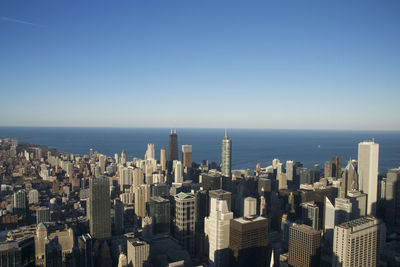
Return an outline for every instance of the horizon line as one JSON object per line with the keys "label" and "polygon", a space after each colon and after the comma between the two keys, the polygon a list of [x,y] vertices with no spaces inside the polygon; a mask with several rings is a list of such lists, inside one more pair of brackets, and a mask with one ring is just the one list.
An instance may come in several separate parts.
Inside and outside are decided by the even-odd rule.
{"label": "horizon line", "polygon": [[[278,128],[246,127],[173,127],[179,129],[192,129],[217,130],[219,129],[223,131],[226,129],[235,130],[275,130],[280,131],[284,130],[291,131],[357,131],[361,132],[365,131],[378,132],[400,132],[400,129],[360,129],[338,128],[334,129],[330,128],[327,129],[323,128]],[[104,128],[115,129],[170,129],[170,127],[162,126],[164,127],[152,126],[74,126],[70,125],[44,126],[46,125],[38,126],[30,125],[26,126],[16,125],[0,125],[0,128],[91,128],[96,129],[94,128],[99,128],[106,129]]]}

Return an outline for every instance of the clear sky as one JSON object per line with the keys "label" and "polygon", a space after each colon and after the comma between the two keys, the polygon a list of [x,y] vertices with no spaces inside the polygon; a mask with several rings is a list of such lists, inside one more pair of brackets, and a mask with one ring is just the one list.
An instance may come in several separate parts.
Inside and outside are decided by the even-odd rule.
{"label": "clear sky", "polygon": [[1,0],[0,6],[0,126],[115,126],[138,127],[197,127],[323,129],[365,129],[400,130],[400,1],[337,0],[319,1],[222,1],[152,0],[87,1]]}

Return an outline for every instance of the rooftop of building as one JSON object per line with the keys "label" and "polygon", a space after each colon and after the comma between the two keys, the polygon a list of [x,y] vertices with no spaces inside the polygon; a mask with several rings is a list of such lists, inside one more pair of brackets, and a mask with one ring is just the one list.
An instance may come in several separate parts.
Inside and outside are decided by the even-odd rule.
{"label": "rooftop of building", "polygon": [[189,193],[181,192],[176,195],[174,196],[181,199],[187,199],[196,197],[193,195],[195,194]]}
{"label": "rooftop of building", "polygon": [[290,227],[293,229],[299,230],[300,231],[309,233],[314,234],[320,234],[320,231],[318,230],[316,230],[312,227],[308,225],[302,224],[294,224]]}
{"label": "rooftop of building", "polygon": [[255,215],[252,216],[242,217],[241,217],[233,219],[234,220],[242,224],[246,224],[259,221],[267,220],[268,219],[261,216]]}
{"label": "rooftop of building", "polygon": [[160,196],[154,196],[150,198],[151,201],[152,199],[152,201],[161,203],[165,202],[169,202],[169,200],[164,198]]}
{"label": "rooftop of building", "polygon": [[350,221],[341,224],[337,227],[348,229],[352,228],[351,229],[354,231],[360,230],[370,226],[378,224],[378,220],[377,219],[373,217],[367,216],[368,217],[363,217]]}

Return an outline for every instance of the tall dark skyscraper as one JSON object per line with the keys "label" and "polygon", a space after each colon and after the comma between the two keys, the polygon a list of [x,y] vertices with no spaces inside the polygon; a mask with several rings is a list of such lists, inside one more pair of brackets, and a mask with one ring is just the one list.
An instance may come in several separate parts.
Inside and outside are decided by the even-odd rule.
{"label": "tall dark skyscraper", "polygon": [[332,158],[332,173],[333,177],[340,178],[341,178],[341,158],[337,156],[336,156]]}
{"label": "tall dark skyscraper", "polygon": [[171,130],[171,132],[169,136],[168,156],[168,161],[171,162],[172,162],[179,159],[178,152],[178,137],[176,131]]}

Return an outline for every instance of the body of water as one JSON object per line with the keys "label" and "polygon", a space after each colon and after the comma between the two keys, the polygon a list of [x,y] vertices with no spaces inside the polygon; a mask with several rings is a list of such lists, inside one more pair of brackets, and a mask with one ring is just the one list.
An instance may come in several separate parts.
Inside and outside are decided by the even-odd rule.
{"label": "body of water", "polygon": [[[379,173],[384,174],[388,169],[400,166],[400,132],[360,131],[285,130],[232,129],[227,132],[232,141],[232,164],[233,169],[255,168],[256,164],[260,162],[262,167],[269,166],[274,158],[278,158],[282,163],[287,160],[302,161],[305,167],[311,168],[313,164],[319,164],[322,168],[324,163],[337,155],[342,158],[342,165],[345,165],[350,158],[357,159],[358,142],[374,139],[380,145],[379,162]],[[125,149],[129,160],[135,157],[144,158],[147,143],[155,143],[156,156],[159,160],[159,150],[163,147],[167,149],[170,129],[144,128],[75,128],[53,127],[0,127],[0,137],[19,137],[20,141],[49,146],[60,151],[81,154],[89,154],[89,149],[111,156]],[[221,141],[224,135],[224,129],[177,129],[179,145],[188,144],[193,145],[193,161],[200,163],[203,159],[220,163],[221,153]]]}

